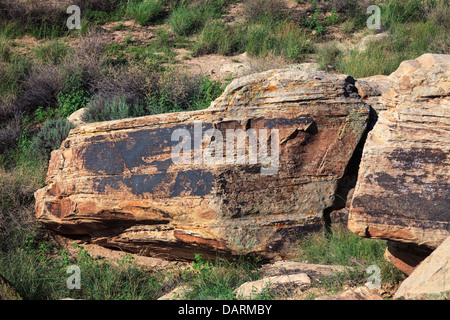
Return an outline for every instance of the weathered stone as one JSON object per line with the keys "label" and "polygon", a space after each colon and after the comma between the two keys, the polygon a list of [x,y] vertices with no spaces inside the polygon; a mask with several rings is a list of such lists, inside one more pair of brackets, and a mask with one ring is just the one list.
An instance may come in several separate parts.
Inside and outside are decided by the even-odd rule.
{"label": "weathered stone", "polygon": [[[165,114],[83,125],[73,130],[58,150],[52,152],[45,187],[36,192],[36,215],[42,223],[61,234],[86,237],[96,244],[164,258],[193,258],[195,253],[214,256],[218,253],[227,254],[254,254],[266,257],[291,257],[295,249],[289,243],[300,233],[321,227],[323,211],[334,204],[336,185],[343,176],[347,165],[366,127],[369,111],[356,92],[353,79],[343,75],[330,75],[324,72],[308,73],[293,69],[280,69],[244,77],[232,82],[210,108],[198,111]],[[220,148],[220,137],[198,134],[214,128],[222,135],[226,147],[228,129],[241,129],[244,133],[254,129],[259,138],[259,146],[268,144],[268,154],[279,147],[279,166],[272,163],[273,174],[261,174],[270,169],[259,155],[257,163],[250,163],[250,154],[248,141],[243,163],[203,162],[201,156],[186,164],[173,163],[172,152],[180,143],[179,136],[172,142],[172,135],[177,128],[198,139],[201,150],[216,150],[218,160],[224,160],[226,152]],[[260,129],[279,130],[279,144],[269,131],[266,138],[260,133]],[[230,152],[234,157],[237,151]]]}
{"label": "weathered stone", "polygon": [[450,99],[450,55],[436,55],[426,54],[412,61],[403,61],[398,70],[389,76],[391,92],[382,94],[381,99],[387,109],[378,113],[378,121],[368,136],[364,149],[349,216],[348,228],[361,236],[384,239],[413,244],[434,249],[450,235]]}
{"label": "weathered stone", "polygon": [[83,119],[84,116],[86,112],[86,108],[82,108],[72,113],[67,119],[67,121],[73,124],[75,128],[86,123]]}
{"label": "weathered stone", "polygon": [[158,298],[157,300],[184,300],[187,293],[188,293],[193,289],[190,289],[190,287],[186,285],[181,285],[175,288],[171,291]]}
{"label": "weathered stone", "polygon": [[394,296],[394,299],[450,299],[450,236],[424,260],[421,263],[412,273],[410,276],[403,281]]}
{"label": "weathered stone", "polygon": [[358,45],[358,50],[361,52],[366,51],[368,48],[369,44],[374,43],[380,42],[384,41],[389,38],[389,33],[387,32],[382,32],[384,33],[380,33],[372,35],[368,35],[362,38]]}
{"label": "weathered stone", "polygon": [[293,289],[303,289],[308,287],[311,282],[307,274],[303,273],[298,273],[294,274],[289,274],[266,277],[259,280],[247,282],[243,284],[235,290],[236,297],[243,299],[254,299],[260,297],[266,293],[275,294],[280,293],[280,291],[287,291]]}
{"label": "weathered stone", "polygon": [[334,265],[311,264],[307,263],[294,261],[276,261],[276,262],[262,266],[259,272],[263,277],[269,277],[281,275],[286,275],[304,273],[310,277],[316,279],[338,273],[342,273],[354,270],[350,267]]}
{"label": "weathered stone", "polygon": [[365,286],[354,288],[345,291],[339,294],[320,297],[314,300],[383,300],[383,297],[374,289],[370,289]]}

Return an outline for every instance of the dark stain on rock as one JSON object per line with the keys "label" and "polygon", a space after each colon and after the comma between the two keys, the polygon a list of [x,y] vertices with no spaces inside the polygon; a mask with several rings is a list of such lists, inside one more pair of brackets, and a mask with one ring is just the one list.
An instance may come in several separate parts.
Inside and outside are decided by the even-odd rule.
{"label": "dark stain on rock", "polygon": [[434,164],[438,165],[442,164],[442,166],[448,155],[444,151],[440,149],[424,148],[417,148],[403,149],[399,148],[392,151],[388,156],[388,158],[391,162],[395,168],[407,170],[417,169],[418,168],[423,167],[424,164]]}
{"label": "dark stain on rock", "polygon": [[[309,116],[301,116],[303,117],[289,118],[273,118],[271,119],[257,118],[252,121],[254,124],[256,126],[272,130],[272,129],[276,129],[292,127],[293,128],[301,126],[305,126],[315,121]],[[260,124],[258,123],[262,123],[262,127]]]}
{"label": "dark stain on rock", "polygon": [[[194,124],[191,123],[183,126],[176,126],[135,131],[129,133],[124,137],[107,137],[102,141],[88,144],[81,153],[84,163],[84,167],[88,170],[96,174],[103,174],[116,175],[120,174],[126,169],[136,168],[141,166],[156,165],[158,170],[165,171],[171,166],[171,160],[155,161],[152,163],[145,162],[144,159],[164,155],[181,141],[172,141],[172,133],[178,129],[187,129],[190,134],[193,148],[194,132]],[[209,123],[203,123],[202,130],[203,132],[213,126]]]}
{"label": "dark stain on rock", "polygon": [[108,189],[118,190],[124,186],[131,189],[132,194],[141,197],[147,197],[148,195],[165,197],[169,194],[169,197],[188,196],[204,196],[208,194],[213,186],[215,176],[211,172],[207,172],[202,170],[191,170],[187,171],[174,173],[167,173],[163,172],[152,175],[133,175],[129,178],[125,178],[120,176],[99,177],[94,179],[94,187],[97,192],[102,193],[106,193]]}
{"label": "dark stain on rock", "polygon": [[175,179],[175,183],[173,185],[171,189],[170,197],[175,197],[184,195],[205,196],[209,193],[213,185],[214,180],[215,176],[211,172],[202,170],[193,170],[181,172],[178,173]]}
{"label": "dark stain on rock", "polygon": [[[362,195],[353,199],[353,206],[363,208],[366,215],[373,217],[400,217],[410,219],[416,219],[419,224],[421,220],[450,222],[450,216],[447,211],[450,206],[450,184],[447,183],[429,182],[420,181],[420,177],[413,177],[412,182],[407,182],[412,179],[406,175],[395,177],[385,173],[378,173],[376,177],[372,175],[368,175],[366,179],[370,181],[376,181],[381,187],[387,191],[382,194],[372,195]],[[392,220],[387,223],[392,225]]]}

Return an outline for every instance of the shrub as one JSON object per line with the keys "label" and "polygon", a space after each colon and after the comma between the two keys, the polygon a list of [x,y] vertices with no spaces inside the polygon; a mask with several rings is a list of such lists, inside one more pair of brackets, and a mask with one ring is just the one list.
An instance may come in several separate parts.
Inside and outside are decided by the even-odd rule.
{"label": "shrub", "polygon": [[381,282],[397,283],[404,278],[404,274],[398,270],[384,259],[384,254],[386,247],[386,241],[363,238],[343,228],[335,227],[331,229],[331,233],[313,233],[303,237],[300,241],[300,258],[311,263],[338,265],[343,265],[347,266],[352,264],[350,258],[355,258],[367,265],[377,265],[381,270]]}
{"label": "shrub", "polygon": [[91,10],[109,12],[116,10],[116,9],[125,3],[125,0],[107,0],[109,1],[101,0],[73,0],[73,4],[79,6],[82,11],[87,10]]}
{"label": "shrub", "polygon": [[121,96],[111,98],[103,96],[97,96],[87,105],[85,113],[83,117],[85,121],[90,122],[106,121],[125,118],[136,117],[145,115],[145,110],[141,105],[137,104],[128,104],[126,101],[126,97],[119,97]]}
{"label": "shrub", "polygon": [[22,28],[32,35],[38,38],[50,37],[50,38],[66,34],[68,31],[66,25],[67,14],[66,13],[66,7],[59,5],[57,5],[53,2],[46,2],[35,0],[29,1],[2,1],[0,4],[0,17],[6,21],[16,22],[21,25]]}
{"label": "shrub", "polygon": [[295,61],[300,60],[305,54],[311,50],[310,47],[309,41],[304,30],[300,28],[293,23],[285,20],[274,23],[260,24],[249,25],[248,36],[246,51],[251,54],[257,56],[265,56],[269,54],[280,55]]}
{"label": "shrub", "polygon": [[51,63],[46,65],[36,65],[32,70],[27,78],[25,79],[22,94],[18,100],[18,104],[23,111],[31,113],[35,111],[39,107],[45,107],[49,106],[55,109],[58,105],[57,100],[57,93],[61,90],[63,82],[61,71],[57,65]]}
{"label": "shrub", "polygon": [[243,0],[243,13],[245,18],[250,21],[259,21],[262,19],[267,19],[276,20],[283,19],[286,15],[287,9],[286,2],[282,0]]}
{"label": "shrub", "polygon": [[41,61],[45,63],[52,63],[57,64],[61,62],[65,58],[69,51],[69,48],[63,43],[56,40],[51,41],[46,43],[35,48],[34,51],[37,58]]}
{"label": "shrub", "polygon": [[201,7],[188,6],[184,5],[180,5],[173,10],[170,16],[168,21],[173,31],[179,35],[188,36],[193,34],[201,29],[205,22],[205,18],[204,12]]}
{"label": "shrub", "polygon": [[226,55],[230,55],[244,51],[245,49],[246,42],[244,37],[245,31],[239,26],[232,27],[224,24],[222,21],[214,20],[210,20],[203,29],[193,48],[193,54],[197,55],[215,53]]}
{"label": "shrub", "polygon": [[332,45],[325,45],[320,48],[317,52],[318,57],[317,60],[320,69],[328,72],[333,70],[335,68],[338,56],[339,56],[340,52],[336,45],[334,44]]}
{"label": "shrub", "polygon": [[154,75],[144,67],[146,66],[135,64],[128,65],[117,68],[110,68],[108,74],[96,84],[94,91],[99,96],[114,98],[115,97],[126,97],[126,104],[143,104],[145,100],[148,86],[153,86],[152,76]]}
{"label": "shrub", "polygon": [[233,300],[237,298],[234,293],[235,289],[245,282],[257,280],[259,277],[256,271],[257,267],[256,263],[249,262],[242,259],[231,262],[219,257],[213,262],[206,261],[199,255],[195,255],[195,260],[191,268],[187,268],[183,271],[182,276],[189,283],[189,288],[181,298],[186,299],[208,300],[212,299]]}
{"label": "shrub", "polygon": [[71,123],[64,119],[47,120],[41,129],[32,142],[31,147],[34,153],[38,155],[48,159],[50,155],[51,151],[55,150],[59,148],[63,140],[65,140],[73,126]]}
{"label": "shrub", "polygon": [[4,128],[0,128],[0,155],[8,149],[13,147],[16,146],[18,137],[20,136],[20,130],[16,123],[8,123]]}
{"label": "shrub", "polygon": [[79,39],[80,40],[74,48],[72,54],[63,62],[62,67],[66,78],[74,78],[68,81],[72,84],[70,85],[75,85],[79,88],[91,92],[95,91],[98,83],[104,76],[105,53],[106,45],[105,41],[101,38],[99,34],[91,33]]}
{"label": "shrub", "polygon": [[128,2],[126,10],[126,15],[130,18],[135,19],[139,24],[143,25],[147,25],[156,21],[161,18],[164,11],[164,7],[166,3],[166,0],[134,0]]}
{"label": "shrub", "polygon": [[381,5],[381,10],[382,26],[389,28],[397,24],[401,24],[411,22],[416,22],[423,21],[426,16],[425,7],[423,4],[423,0],[388,0]]}
{"label": "shrub", "polygon": [[436,0],[436,2],[428,5],[425,10],[426,12],[426,17],[430,20],[434,22],[436,24],[447,29],[447,30],[450,29],[450,5],[449,0]]}
{"label": "shrub", "polygon": [[[4,60],[0,60],[0,104],[3,114],[4,107],[7,104],[11,105],[11,103],[19,92],[22,87],[23,82],[29,72],[31,65],[30,59],[27,57],[21,56],[16,53],[9,53],[4,52],[3,56]],[[16,106],[13,107],[16,109]],[[8,49],[4,49],[5,51]]]}

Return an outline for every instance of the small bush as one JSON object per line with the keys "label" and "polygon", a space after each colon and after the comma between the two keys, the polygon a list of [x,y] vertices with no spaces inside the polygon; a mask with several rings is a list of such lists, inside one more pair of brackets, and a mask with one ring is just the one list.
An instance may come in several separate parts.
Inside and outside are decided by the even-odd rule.
{"label": "small bush", "polygon": [[340,52],[336,45],[326,45],[322,47],[317,51],[318,56],[317,60],[320,69],[328,72],[333,70],[335,68],[338,57],[340,53]]}
{"label": "small bush", "polygon": [[101,39],[100,34],[92,33],[81,38],[80,40],[74,48],[72,54],[63,62],[62,67],[64,74],[64,78],[68,79],[69,83],[77,88],[93,92],[97,89],[96,87],[100,80],[104,78],[105,68],[104,69],[105,59],[106,45],[105,41]]}
{"label": "small bush", "polygon": [[[3,109],[6,104],[12,105],[11,103],[20,91],[23,85],[23,83],[28,74],[31,67],[31,63],[28,57],[21,56],[15,53],[4,53],[3,58],[6,58],[2,62],[0,59],[0,101],[1,109]],[[16,109],[20,110],[21,108]]]}
{"label": "small bush", "polygon": [[52,63],[57,64],[61,62],[65,58],[69,51],[68,46],[63,43],[56,40],[54,40],[39,46],[34,49],[35,54],[37,59],[45,63]]}
{"label": "small bush", "polygon": [[332,229],[330,234],[320,233],[312,233],[302,238],[300,242],[300,258],[306,260],[310,263],[337,265],[342,265],[347,266],[352,265],[350,258],[355,258],[367,265],[377,265],[381,270],[381,281],[393,284],[398,282],[404,279],[404,274],[398,270],[384,259],[384,254],[386,247],[386,241],[363,238],[343,228],[336,227]]}
{"label": "small bush", "polygon": [[423,21],[426,16],[425,8],[423,0],[388,0],[381,5],[381,10],[382,26],[389,28],[397,24],[402,24],[410,22],[416,22]]}
{"label": "small bush", "polygon": [[126,97],[116,97],[110,98],[103,96],[98,96],[91,101],[87,106],[86,112],[84,115],[84,120],[88,122],[92,122],[105,121],[141,116],[145,115],[145,110],[141,105],[137,104],[128,104],[126,101]]}
{"label": "small bush", "polygon": [[11,124],[7,124],[4,128],[0,128],[0,154],[13,147],[16,146],[18,137],[20,136],[20,132],[21,132],[18,126],[14,123],[9,123]]}
{"label": "small bush", "polygon": [[106,76],[97,83],[94,90],[97,94],[97,96],[101,96],[113,98],[116,97],[126,97],[126,103],[131,105],[136,104],[143,104],[145,100],[148,89],[148,86],[153,86],[153,74],[143,66],[136,64],[115,68],[111,68]]}
{"label": "small bush", "polygon": [[63,85],[63,78],[59,66],[50,63],[46,65],[36,65],[32,70],[24,82],[22,93],[17,102],[23,112],[33,113],[38,107],[48,107],[57,108],[58,105],[57,100],[57,96]]}
{"label": "small bush", "polygon": [[125,0],[110,0],[106,1],[104,0],[73,0],[73,4],[79,6],[82,11],[87,10],[91,10],[109,12],[116,10],[122,5],[124,4]]}
{"label": "small bush", "polygon": [[136,0],[128,2],[126,10],[126,15],[130,18],[135,19],[139,24],[143,25],[147,25],[156,21],[161,18],[164,11],[164,7],[166,3],[166,0]]}
{"label": "small bush", "polygon": [[256,270],[258,265],[242,259],[235,262],[228,261],[219,257],[212,263],[204,260],[201,255],[196,255],[192,268],[187,268],[183,271],[182,276],[188,283],[189,288],[181,298],[185,299],[206,300],[214,299],[229,300],[236,300],[237,298],[234,293],[235,289],[245,282],[257,280],[259,276]]}
{"label": "small bush", "polygon": [[280,55],[285,57],[294,61],[298,61],[307,53],[311,50],[309,41],[304,30],[293,23],[285,20],[274,23],[260,24],[250,25],[248,30],[246,51],[250,54],[257,56],[265,56],[269,54]]}
{"label": "small bush", "polygon": [[426,17],[433,22],[438,25],[447,29],[448,31],[450,28],[450,5],[449,0],[437,0],[435,3],[426,7]]}
{"label": "small bush", "polygon": [[46,37],[51,38],[58,36],[67,34],[66,19],[67,21],[66,7],[62,5],[58,5],[53,2],[46,2],[34,0],[29,1],[2,1],[0,4],[0,17],[6,21],[18,23],[26,32],[38,38],[42,38]]}
{"label": "small bush", "polygon": [[233,27],[226,25],[221,21],[215,20],[210,20],[205,26],[194,46],[193,52],[195,56],[204,54],[217,53],[225,55],[231,55],[237,53],[243,52],[245,49],[246,42],[244,37],[245,31],[238,27]]}
{"label": "small bush", "polygon": [[53,120],[48,120],[43,126],[32,142],[31,147],[34,153],[38,155],[48,159],[50,155],[51,151],[55,150],[60,148],[62,141],[66,139],[71,129],[73,129],[73,125],[65,119],[57,119]]}
{"label": "small bush", "polygon": [[205,18],[204,12],[201,7],[188,6],[184,5],[180,5],[173,10],[170,16],[168,21],[173,31],[179,35],[187,36],[191,35],[200,30],[203,26],[205,22]]}
{"label": "small bush", "polygon": [[276,20],[283,19],[286,15],[287,9],[286,2],[282,0],[243,0],[243,13],[245,18],[250,21],[258,21],[267,19]]}

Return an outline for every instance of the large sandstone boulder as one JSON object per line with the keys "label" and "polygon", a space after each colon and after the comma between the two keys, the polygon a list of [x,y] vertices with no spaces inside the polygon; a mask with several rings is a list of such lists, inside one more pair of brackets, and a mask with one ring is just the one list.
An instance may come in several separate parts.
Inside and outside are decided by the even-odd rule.
{"label": "large sandstone boulder", "polygon": [[[164,258],[192,258],[196,252],[204,255],[229,254],[255,254],[265,257],[290,257],[294,248],[288,244],[300,233],[320,227],[324,210],[334,205],[336,185],[344,174],[348,163],[365,129],[369,114],[369,107],[362,101],[355,88],[353,79],[343,75],[330,75],[323,72],[306,73],[295,69],[283,69],[270,71],[241,78],[232,82],[221,96],[206,110],[158,115],[83,125],[73,129],[60,148],[52,153],[45,187],[36,192],[36,216],[46,226],[62,234],[85,238],[96,244]],[[232,133],[239,129],[250,135],[242,146],[223,150],[228,142],[235,142]],[[181,151],[180,140],[184,141],[183,147],[193,147],[194,152],[186,158]],[[268,157],[262,157],[264,149],[266,145]],[[237,154],[243,155],[238,163]],[[259,152],[255,160],[255,148]]]}
{"label": "large sandstone boulder", "polygon": [[414,60],[402,62],[397,71],[389,76],[390,90],[384,92],[378,101],[386,108],[378,113],[378,121],[370,133],[365,144],[356,185],[349,214],[348,226],[350,230],[364,237],[379,238],[407,244],[403,250],[397,245],[391,244],[390,261],[406,260],[401,257],[407,247],[412,253],[425,252],[421,258],[408,261],[405,271],[410,273],[419,262],[450,235],[450,61],[450,55],[426,54]]}

